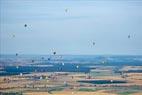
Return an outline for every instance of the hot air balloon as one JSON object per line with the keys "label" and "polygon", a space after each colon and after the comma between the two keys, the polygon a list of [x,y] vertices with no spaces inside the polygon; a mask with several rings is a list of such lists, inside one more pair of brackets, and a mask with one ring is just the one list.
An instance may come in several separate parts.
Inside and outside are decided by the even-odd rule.
{"label": "hot air balloon", "polygon": [[50,59],[51,58],[48,58],[48,62]]}
{"label": "hot air balloon", "polygon": [[18,53],[16,53],[16,56],[18,56]]}
{"label": "hot air balloon", "polygon": [[27,24],[25,24],[24,27],[27,27]]}
{"label": "hot air balloon", "polygon": [[32,63],[34,63],[34,60],[32,60]]}
{"label": "hot air balloon", "polygon": [[77,64],[76,68],[78,69],[79,67]]}
{"label": "hot air balloon", "polygon": [[12,35],[13,38],[15,38],[15,35]]}
{"label": "hot air balloon", "polygon": [[53,52],[54,56],[56,53],[57,52]]}
{"label": "hot air balloon", "polygon": [[68,12],[68,9],[65,9],[65,12]]}
{"label": "hot air balloon", "polygon": [[130,38],[130,35],[128,35],[128,38]]}
{"label": "hot air balloon", "polygon": [[93,45],[95,45],[95,42],[93,42]]}

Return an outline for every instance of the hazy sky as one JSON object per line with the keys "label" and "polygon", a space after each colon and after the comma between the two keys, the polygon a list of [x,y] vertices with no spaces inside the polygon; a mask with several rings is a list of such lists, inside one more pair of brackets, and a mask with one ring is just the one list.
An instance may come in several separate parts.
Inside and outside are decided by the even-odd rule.
{"label": "hazy sky", "polygon": [[[0,0],[0,54],[13,54],[17,53],[26,54],[50,54],[54,51],[57,51],[58,54],[94,54],[92,55],[101,54],[142,54],[142,0],[77,0],[19,0]],[[130,39],[128,39],[128,35],[132,35]],[[97,43],[93,46],[92,42]],[[27,27],[24,27],[24,24],[27,24]],[[67,8],[67,12],[65,11]],[[15,35],[15,37],[12,36]]]}

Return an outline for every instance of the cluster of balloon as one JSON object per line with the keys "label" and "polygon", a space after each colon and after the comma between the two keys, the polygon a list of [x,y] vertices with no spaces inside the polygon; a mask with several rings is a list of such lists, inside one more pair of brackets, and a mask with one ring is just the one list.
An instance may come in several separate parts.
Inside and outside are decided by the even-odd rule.
{"label": "cluster of balloon", "polygon": [[[24,24],[24,27],[27,27],[27,24]],[[13,34],[12,37],[15,38],[15,34]],[[18,56],[18,53],[16,53],[16,56]]]}
{"label": "cluster of balloon", "polygon": [[[129,40],[131,37],[129,34],[128,36]],[[95,45],[97,43],[93,42],[92,44]]]}
{"label": "cluster of balloon", "polygon": [[[15,34],[13,34],[12,37],[15,38]],[[27,27],[27,24],[25,24],[24,27]],[[18,53],[16,53],[15,56],[18,56]],[[32,61],[33,63],[33,60]],[[18,66],[17,65],[17,67],[18,67]]]}

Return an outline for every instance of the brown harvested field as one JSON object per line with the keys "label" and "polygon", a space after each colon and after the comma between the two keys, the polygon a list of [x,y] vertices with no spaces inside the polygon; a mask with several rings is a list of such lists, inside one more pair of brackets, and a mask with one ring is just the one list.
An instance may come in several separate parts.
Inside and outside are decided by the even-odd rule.
{"label": "brown harvested field", "polygon": [[142,95],[142,92],[138,93],[134,93],[133,95]]}
{"label": "brown harvested field", "polygon": [[47,92],[28,92],[23,94],[26,95],[118,95],[116,94],[105,93],[101,91],[91,92],[83,92],[77,91],[79,92],[73,91],[75,92],[69,91],[63,91],[59,92],[55,92],[51,94],[50,94]]}
{"label": "brown harvested field", "polygon": [[[94,78],[86,79],[87,74],[86,76],[84,73],[66,73],[35,73],[31,74],[27,74],[22,76],[0,77],[0,87],[1,87],[0,91],[4,92],[15,91],[22,91],[24,95],[119,95],[119,89],[118,91],[112,88],[117,86],[121,87],[125,87],[138,86],[142,86],[141,76],[142,74],[140,73],[127,73],[127,78],[125,79],[120,76],[100,76],[96,78]],[[94,86],[89,84],[83,84],[83,86],[79,85],[81,84],[76,81],[80,81],[78,80],[89,80],[87,81],[94,80],[127,80],[128,82],[129,83],[121,84],[102,84],[104,85],[98,84],[96,88],[102,87],[101,88],[101,89],[93,91]],[[61,85],[64,85],[64,82],[67,82],[69,86],[67,87],[62,87],[64,88],[60,91],[52,90],[54,91],[43,91],[43,89],[56,88],[61,87]],[[33,78],[34,76],[38,77],[45,76],[49,78],[41,79],[35,81],[31,80],[30,80],[27,78],[32,76]],[[129,94],[131,95],[140,95],[142,94],[141,92],[138,92],[134,93]],[[82,88],[83,87],[85,87],[85,90],[87,87],[87,90],[83,91],[78,90]],[[4,81],[4,78],[9,80]],[[29,87],[26,87],[26,85],[29,85]],[[88,89],[92,91],[87,91]],[[51,78],[48,77],[50,76]],[[106,89],[107,88],[109,89]]]}
{"label": "brown harvested field", "polygon": [[[19,95],[21,93],[24,95],[141,95],[142,93],[142,73],[140,72],[127,72],[130,70],[141,70],[141,66],[134,66],[136,67],[128,66],[124,66],[120,69],[117,70],[119,73],[113,71],[114,66],[99,66],[95,67],[91,67],[93,68],[88,73],[82,72],[32,72],[28,74],[22,74],[7,76],[0,76],[0,92],[5,93],[11,93],[15,92],[19,93],[15,95]],[[84,81],[86,82],[81,82]]]}

